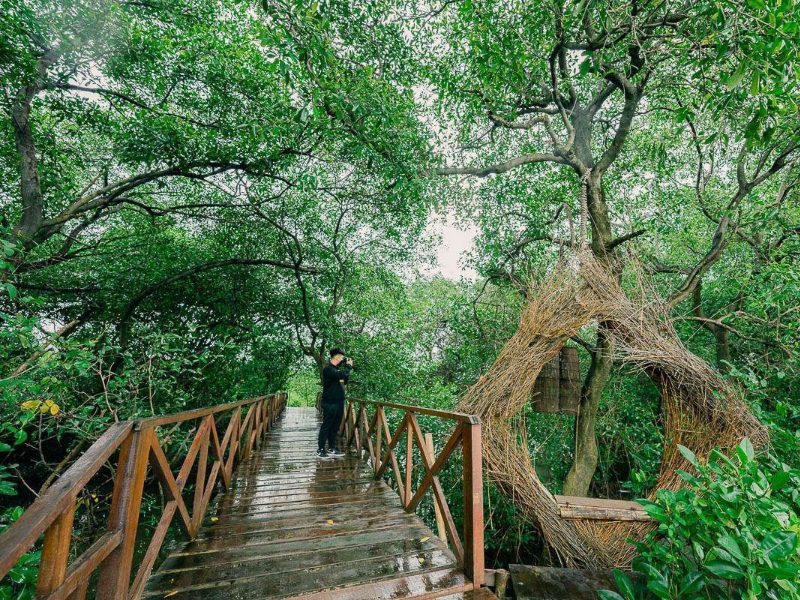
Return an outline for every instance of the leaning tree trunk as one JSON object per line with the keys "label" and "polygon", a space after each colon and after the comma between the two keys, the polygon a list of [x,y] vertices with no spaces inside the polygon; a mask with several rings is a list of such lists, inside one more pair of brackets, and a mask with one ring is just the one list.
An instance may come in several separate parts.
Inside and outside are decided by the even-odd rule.
{"label": "leaning tree trunk", "polygon": [[596,348],[592,355],[591,364],[581,391],[581,400],[575,426],[575,455],[570,469],[563,483],[563,494],[573,496],[586,496],[598,462],[598,448],[596,436],[596,417],[602,395],[608,380],[613,362],[611,352],[610,344],[604,332],[606,326],[602,325],[598,332]]}
{"label": "leaning tree trunk", "polygon": [[46,86],[47,70],[59,59],[59,51],[49,48],[37,61],[37,78],[32,82],[25,85],[18,93],[11,109],[12,124],[15,136],[16,147],[19,154],[19,166],[22,206],[22,213],[19,222],[12,231],[12,238],[30,246],[42,222],[44,211],[44,203],[39,174],[36,149],[31,122],[31,112],[34,99]]}
{"label": "leaning tree trunk", "polygon": [[[613,357],[609,339],[605,333],[606,325],[601,323],[598,329],[596,348],[592,355],[592,362],[582,387],[581,400],[575,426],[575,453],[572,464],[563,484],[563,495],[586,496],[598,464],[598,448],[596,434],[596,417],[603,392],[607,384],[613,363]],[[616,264],[609,248],[613,239],[601,177],[590,177],[587,182],[587,206],[589,214],[592,234],[590,247],[594,255],[606,261],[610,269],[616,269]]]}

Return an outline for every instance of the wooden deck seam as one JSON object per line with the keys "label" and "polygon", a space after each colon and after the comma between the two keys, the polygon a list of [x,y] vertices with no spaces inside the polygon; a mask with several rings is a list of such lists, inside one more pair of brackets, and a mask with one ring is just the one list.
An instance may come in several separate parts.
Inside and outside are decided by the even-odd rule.
{"label": "wooden deck seam", "polygon": [[[318,549],[310,548],[305,550],[284,552],[278,555],[274,554],[266,554],[254,556],[250,558],[244,557],[234,558],[227,562],[215,562],[214,565],[236,564],[261,560],[268,558],[298,557],[318,553]],[[384,542],[386,544],[417,541],[421,543],[430,543],[435,547],[429,548],[421,548],[413,552],[422,552],[436,550],[447,550],[438,538],[426,536],[427,531],[417,526],[403,528],[409,530],[414,530],[423,534],[422,538],[412,537],[398,538]],[[323,549],[322,552],[331,552],[380,545],[376,542],[363,542],[361,543],[347,544]],[[182,573],[205,569],[209,565],[199,564],[197,566],[173,569],[167,568],[159,569],[158,574]],[[201,556],[213,553],[213,552],[192,554],[180,556]],[[260,548],[262,545],[253,545],[245,548]],[[263,546],[278,545],[275,543],[263,545]],[[292,542],[308,541],[304,540],[292,540]],[[348,537],[346,534],[334,537]],[[396,554],[384,556],[399,556]],[[425,538],[425,542],[420,541]]]}
{"label": "wooden deck seam", "polygon": [[[231,587],[243,581],[262,579],[267,576],[263,574],[258,574],[252,576],[237,578],[234,583],[229,583],[217,582],[179,588],[172,588],[167,593],[176,591],[179,593],[190,590],[198,590]],[[270,576],[275,575],[286,574],[303,570],[310,572],[345,565],[352,565],[353,562],[374,562],[385,557],[371,557],[354,561],[327,564],[309,568],[296,570],[289,569],[281,571],[271,571]],[[452,563],[440,564],[430,568],[422,568],[409,573],[414,575],[451,569],[458,567],[454,559]],[[438,549],[429,551],[418,551],[391,555],[387,558],[394,558],[407,557],[412,558],[416,555],[428,553],[432,555],[435,551],[445,555],[445,553]],[[144,597],[150,597],[164,593],[163,591],[157,591],[153,592],[145,592]],[[347,584],[339,586],[335,586],[331,589],[347,587]],[[393,576],[387,576],[387,579],[396,578],[398,574],[393,574]],[[374,581],[379,581],[380,577],[369,582],[363,582],[368,583]]]}
{"label": "wooden deck seam", "polygon": [[[213,538],[214,540],[227,539],[238,537],[243,537],[255,533],[270,533],[286,531],[297,531],[305,529],[310,529],[310,527],[301,527],[299,528],[291,528],[272,530],[249,532],[239,535],[233,535],[222,537]],[[358,532],[349,532],[332,534],[328,536],[312,536],[300,538],[294,538],[290,541],[308,541],[352,535]],[[201,552],[174,552],[169,556],[185,556],[201,554],[214,551],[213,550]],[[370,529],[374,531],[395,530],[399,527],[397,523],[393,523],[384,527]],[[246,546],[247,548],[280,543],[287,540],[276,540],[265,542]],[[208,540],[212,538],[197,538],[196,542]],[[409,515],[408,519],[412,521],[412,516]],[[188,545],[194,542],[187,542]]]}

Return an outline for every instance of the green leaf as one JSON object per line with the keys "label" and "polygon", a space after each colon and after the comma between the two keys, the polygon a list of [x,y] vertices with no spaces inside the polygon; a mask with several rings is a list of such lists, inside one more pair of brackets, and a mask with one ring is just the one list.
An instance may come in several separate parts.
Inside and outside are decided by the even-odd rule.
{"label": "green leaf", "polygon": [[603,600],[627,600],[621,596],[617,593],[609,590],[598,590],[597,595]]}
{"label": "green leaf", "polygon": [[671,596],[668,588],[660,581],[648,581],[647,588],[657,596],[663,600],[671,600]]}
{"label": "green leaf", "polygon": [[770,568],[758,568],[758,573],[762,576],[769,577],[775,579],[795,579],[800,571],[800,566],[787,562]]}
{"label": "green leaf", "polygon": [[613,573],[616,584],[619,590],[627,600],[635,600],[635,591],[628,575],[619,569],[615,569]]}
{"label": "green leaf", "polygon": [[717,560],[719,561],[711,561],[703,566],[713,574],[722,578],[731,580],[743,578],[745,574],[741,567],[731,562]]}
{"label": "green leaf", "polygon": [[685,459],[693,465],[693,466],[698,467],[699,465],[698,460],[695,454],[688,448],[678,443],[678,449]]}
{"label": "green leaf", "polygon": [[729,78],[726,84],[728,91],[732,90],[740,84],[746,74],[748,62],[746,58],[743,58],[739,63],[736,70],[734,72]]}
{"label": "green leaf", "polygon": [[781,531],[769,535],[762,540],[761,544],[761,548],[767,555],[771,559],[785,558],[793,553],[797,545],[798,537],[796,533],[788,531]]}
{"label": "green leaf", "polygon": [[748,438],[744,438],[741,442],[737,447],[736,451],[742,465],[747,464],[752,461],[755,455],[753,446]]}
{"label": "green leaf", "polygon": [[705,581],[705,576],[699,571],[691,571],[685,575],[681,581],[679,594],[682,596],[695,594],[703,588]]}
{"label": "green leaf", "polygon": [[791,473],[787,471],[778,471],[771,477],[770,482],[770,486],[773,491],[778,491],[784,487],[788,482],[791,478]]}
{"label": "green leaf", "polygon": [[747,562],[747,559],[743,553],[735,539],[726,534],[721,536],[718,541],[721,547],[729,553],[732,557],[741,562]]}
{"label": "green leaf", "polygon": [[759,71],[755,70],[753,73],[751,82],[750,91],[751,95],[757,95],[760,90],[760,81],[761,75]]}

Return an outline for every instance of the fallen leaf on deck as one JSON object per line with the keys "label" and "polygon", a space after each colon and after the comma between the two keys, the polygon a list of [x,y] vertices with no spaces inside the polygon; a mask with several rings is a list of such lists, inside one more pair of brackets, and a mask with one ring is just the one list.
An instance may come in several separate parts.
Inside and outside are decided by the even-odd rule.
{"label": "fallen leaf on deck", "polygon": [[210,518],[211,521],[214,522],[218,521],[218,517],[215,516]]}
{"label": "fallen leaf on deck", "polygon": [[428,536],[426,536],[420,539],[421,544],[429,540],[431,538]]}
{"label": "fallen leaf on deck", "polygon": [[335,523],[334,522],[332,519],[328,519],[327,522],[327,524],[331,525]]}

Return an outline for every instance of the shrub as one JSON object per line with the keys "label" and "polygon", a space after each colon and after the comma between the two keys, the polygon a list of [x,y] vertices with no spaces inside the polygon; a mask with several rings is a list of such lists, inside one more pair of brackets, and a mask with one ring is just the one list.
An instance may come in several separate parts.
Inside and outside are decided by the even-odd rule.
{"label": "shrub", "polygon": [[769,466],[763,466],[755,459],[752,444],[745,438],[731,457],[715,449],[706,464],[701,463],[689,449],[680,446],[681,453],[695,467],[695,473],[680,472],[688,486],[678,491],[660,490],[654,501],[642,501],[648,513],[658,524],[658,528],[636,545],[639,554],[632,568],[641,577],[630,578],[619,570],[614,573],[620,593],[605,591],[599,593],[604,600],[679,600],[711,599],[762,600],[800,600],[800,569],[800,524],[796,510],[800,494],[797,471],[768,457],[761,461]]}

